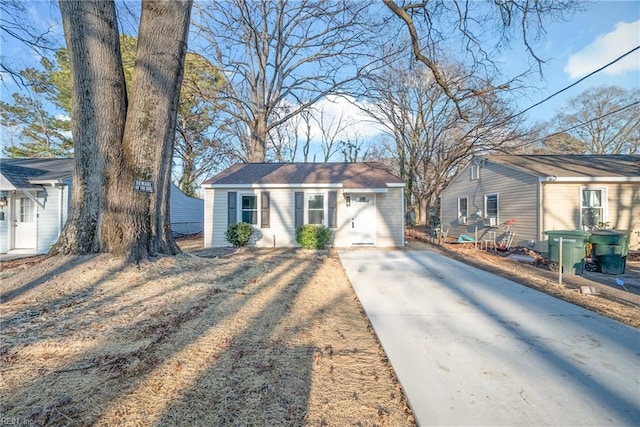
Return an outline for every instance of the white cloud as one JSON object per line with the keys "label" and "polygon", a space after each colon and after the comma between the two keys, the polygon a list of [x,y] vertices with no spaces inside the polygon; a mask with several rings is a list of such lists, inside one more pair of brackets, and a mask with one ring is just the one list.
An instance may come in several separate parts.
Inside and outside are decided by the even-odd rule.
{"label": "white cloud", "polygon": [[[365,139],[379,135],[385,131],[380,124],[374,122],[372,118],[365,113],[357,106],[353,104],[355,102],[365,108],[370,107],[368,104],[356,101],[354,98],[344,99],[346,98],[331,95],[323,99],[314,105],[314,111],[313,115],[317,121],[321,121],[322,125],[330,131],[336,128],[341,120],[340,127],[345,127],[344,131],[339,134],[344,137],[352,137],[356,136]],[[311,133],[313,139],[320,139],[321,135],[320,125],[313,120]]]}
{"label": "white cloud", "polygon": [[[629,23],[623,22],[617,23],[614,31],[598,36],[594,42],[575,54],[570,56],[567,64],[563,70],[573,79],[579,78],[605,65],[625,53],[640,45],[640,20]],[[636,51],[604,70],[603,73],[612,75],[636,71],[640,71],[640,51]]]}

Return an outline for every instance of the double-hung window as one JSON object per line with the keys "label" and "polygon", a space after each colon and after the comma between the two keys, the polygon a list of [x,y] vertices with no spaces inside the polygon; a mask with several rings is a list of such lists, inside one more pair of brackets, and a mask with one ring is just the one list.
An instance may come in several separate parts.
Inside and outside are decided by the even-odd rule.
{"label": "double-hung window", "polygon": [[324,224],[325,213],[324,196],[323,194],[309,194],[307,200],[307,210],[308,224]]}
{"label": "double-hung window", "polygon": [[458,199],[458,218],[459,224],[466,224],[467,222],[468,206],[468,201],[467,197],[463,197]]}
{"label": "double-hung window", "polygon": [[581,222],[583,229],[590,230],[603,225],[606,221],[605,215],[606,197],[606,192],[604,188],[582,188],[581,195]]}
{"label": "double-hung window", "polygon": [[257,204],[257,195],[241,195],[241,217],[242,221],[251,224],[257,224],[257,215],[258,211]]}
{"label": "double-hung window", "polygon": [[498,194],[488,194],[484,196],[485,220],[485,224],[491,226],[497,226],[498,222],[498,215],[499,209],[498,198]]}

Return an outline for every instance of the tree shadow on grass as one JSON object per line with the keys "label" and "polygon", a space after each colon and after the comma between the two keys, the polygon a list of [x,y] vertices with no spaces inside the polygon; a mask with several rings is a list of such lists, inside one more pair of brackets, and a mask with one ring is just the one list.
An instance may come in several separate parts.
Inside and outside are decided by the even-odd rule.
{"label": "tree shadow on grass", "polygon": [[[306,402],[298,402],[299,396],[308,396],[313,349],[306,347],[290,347],[268,338],[277,324],[265,323],[263,315],[273,310],[285,313],[322,263],[311,256],[297,257],[296,251],[255,251],[253,262],[238,262],[231,257],[213,261],[185,257],[166,258],[166,269],[156,268],[139,272],[131,266],[108,270],[94,282],[74,291],[62,300],[44,302],[56,307],[55,312],[29,318],[11,327],[20,332],[4,355],[1,413],[39,425],[73,425],[103,423],[147,423],[162,414],[162,419],[171,423],[183,402],[190,402],[192,393],[211,382],[227,395],[221,396],[220,405],[228,404],[229,397],[240,391],[247,395],[244,405],[264,405],[264,398],[273,396],[274,421],[299,420],[306,408]],[[277,364],[282,356],[300,370],[287,376],[290,366],[284,368]],[[186,278],[171,282],[172,275],[183,274],[185,265],[189,269]],[[232,418],[223,418],[220,422],[233,424]],[[120,278],[120,288],[114,289],[114,281]],[[47,283],[44,278],[29,288]],[[14,302],[18,304],[21,293],[15,293]],[[293,279],[282,281],[283,277],[291,274]],[[234,372],[244,372],[246,376],[234,376]]]}

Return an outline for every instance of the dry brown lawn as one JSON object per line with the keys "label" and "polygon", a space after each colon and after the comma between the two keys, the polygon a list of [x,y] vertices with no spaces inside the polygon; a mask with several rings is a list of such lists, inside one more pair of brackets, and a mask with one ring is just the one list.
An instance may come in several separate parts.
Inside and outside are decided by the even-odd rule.
{"label": "dry brown lawn", "polygon": [[208,258],[185,254],[174,257],[160,257],[140,265],[127,265],[109,256],[56,257],[10,266],[6,264],[1,272],[0,413],[4,424],[37,425],[216,425],[407,426],[415,425],[404,396],[336,256],[327,253],[285,249],[249,250],[200,253]]}
{"label": "dry brown lawn", "polygon": [[[615,284],[617,276],[598,273],[589,273],[585,271],[582,275],[563,274],[563,284],[559,284],[558,273],[550,271],[545,265],[534,266],[513,261],[507,256],[509,252],[490,250],[479,250],[472,244],[448,243],[440,246],[433,244],[423,231],[414,229],[407,234],[408,247],[417,250],[426,248],[441,252],[445,255],[540,291],[580,306],[636,328],[640,328],[640,295],[628,290],[640,287],[640,260],[628,256],[626,273],[620,276],[629,286],[626,290]],[[585,294],[580,291],[584,287],[596,289],[597,294]]]}

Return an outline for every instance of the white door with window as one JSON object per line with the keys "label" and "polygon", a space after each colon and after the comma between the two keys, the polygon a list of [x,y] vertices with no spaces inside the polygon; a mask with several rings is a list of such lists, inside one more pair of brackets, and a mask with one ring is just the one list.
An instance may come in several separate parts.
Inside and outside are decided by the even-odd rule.
{"label": "white door with window", "polygon": [[350,197],[350,208],[351,224],[351,241],[353,245],[374,245],[376,242],[376,221],[375,198],[375,194],[352,194]]}
{"label": "white door with window", "polygon": [[37,243],[37,218],[36,203],[31,199],[25,196],[16,198],[14,221],[15,219],[14,249],[36,249]]}

